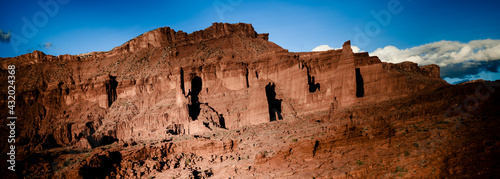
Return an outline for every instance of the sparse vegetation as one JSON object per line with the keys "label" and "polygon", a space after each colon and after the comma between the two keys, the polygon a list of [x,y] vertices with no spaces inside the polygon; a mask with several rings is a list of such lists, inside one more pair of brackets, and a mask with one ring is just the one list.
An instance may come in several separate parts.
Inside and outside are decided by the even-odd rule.
{"label": "sparse vegetation", "polygon": [[265,156],[268,156],[268,151],[262,151],[260,152],[263,156],[267,157]]}
{"label": "sparse vegetation", "polygon": [[82,160],[86,160],[87,158],[91,156],[91,151],[87,152],[84,156]]}
{"label": "sparse vegetation", "polygon": [[68,159],[64,161],[63,166],[66,167],[71,165],[76,162],[73,162],[73,160],[69,159]]}
{"label": "sparse vegetation", "polygon": [[448,121],[440,120],[435,123],[437,124],[449,124],[449,122]]}
{"label": "sparse vegetation", "polygon": [[419,146],[420,145],[416,142],[415,142],[411,145],[414,147],[418,148]]}
{"label": "sparse vegetation", "polygon": [[396,168],[396,172],[408,172],[406,169],[400,166],[397,166]]}
{"label": "sparse vegetation", "polygon": [[429,162],[425,160],[421,162],[420,165],[421,167],[422,165],[425,169],[427,166],[427,164],[425,164]]}
{"label": "sparse vegetation", "polygon": [[358,160],[356,160],[356,164],[359,166],[360,166],[364,165],[364,161]]}
{"label": "sparse vegetation", "polygon": [[404,144],[401,142],[395,145],[398,147],[399,147]]}
{"label": "sparse vegetation", "polygon": [[404,152],[404,156],[409,156],[410,154],[406,149]]}

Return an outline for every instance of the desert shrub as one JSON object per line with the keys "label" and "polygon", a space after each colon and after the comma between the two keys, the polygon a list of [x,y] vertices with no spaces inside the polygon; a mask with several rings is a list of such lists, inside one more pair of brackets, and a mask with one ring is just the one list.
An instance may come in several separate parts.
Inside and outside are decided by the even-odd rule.
{"label": "desert shrub", "polygon": [[364,164],[364,161],[358,160],[356,160],[356,164],[360,166]]}

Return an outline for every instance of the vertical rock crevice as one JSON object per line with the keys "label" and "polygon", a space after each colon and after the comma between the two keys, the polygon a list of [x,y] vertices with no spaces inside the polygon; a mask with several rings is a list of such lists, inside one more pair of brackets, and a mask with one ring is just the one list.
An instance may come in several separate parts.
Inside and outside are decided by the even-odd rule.
{"label": "vertical rock crevice", "polygon": [[117,77],[115,76],[109,75],[109,79],[105,82],[107,96],[108,100],[108,107],[110,107],[115,100],[116,102],[117,96],[116,89],[118,85],[118,82],[116,80]]}
{"label": "vertical rock crevice", "polygon": [[356,74],[356,97],[364,97],[364,83],[363,78],[360,72],[360,68],[356,68],[355,70]]}
{"label": "vertical rock crevice", "polygon": [[188,94],[188,97],[190,97],[190,104],[188,104],[189,115],[193,121],[197,119],[200,113],[200,108],[199,95],[202,89],[202,80],[200,77],[196,76],[191,80],[191,88]]}
{"label": "vertical rock crevice", "polygon": [[282,120],[283,118],[281,114],[281,106],[282,100],[280,99],[276,99],[275,83],[268,83],[265,88],[266,92],[266,95],[268,103],[269,113],[270,121],[276,121],[277,119]]}
{"label": "vertical rock crevice", "polygon": [[320,90],[320,84],[315,82],[315,77],[310,75],[310,71],[309,67],[306,66],[307,73],[308,79],[309,92],[312,93],[313,93]]}
{"label": "vertical rock crevice", "polygon": [[247,67],[246,70],[246,74],[245,72],[246,82],[246,87],[249,88],[249,77],[248,79],[249,75],[249,71]]}
{"label": "vertical rock crevice", "polygon": [[226,129],[225,122],[225,120],[222,114],[219,114],[219,124],[220,126],[218,127]]}
{"label": "vertical rock crevice", "polygon": [[183,95],[187,95],[185,93],[184,78],[184,72],[182,66],[180,69],[180,87]]}

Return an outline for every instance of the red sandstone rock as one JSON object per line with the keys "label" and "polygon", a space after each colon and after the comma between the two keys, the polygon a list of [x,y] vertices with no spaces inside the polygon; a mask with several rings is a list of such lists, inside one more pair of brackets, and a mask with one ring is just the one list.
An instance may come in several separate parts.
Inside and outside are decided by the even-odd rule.
{"label": "red sandstone rock", "polygon": [[[423,170],[424,174],[410,172],[396,173],[411,177],[436,176],[483,176],[463,169],[466,165],[452,165],[454,160],[470,162],[462,156],[473,149],[463,148],[453,157],[446,143],[451,141],[457,147],[464,147],[449,133],[461,129],[447,128],[444,135],[438,129],[420,133],[436,123],[435,118],[459,125],[455,118],[442,118],[442,112],[457,104],[456,96],[443,99],[432,94],[465,96],[471,87],[457,87],[458,92],[439,77],[439,67],[435,65],[420,66],[410,62],[396,64],[384,63],[366,53],[353,53],[348,40],[339,51],[291,53],[268,40],[268,34],[257,34],[250,24],[236,24],[215,23],[209,28],[189,34],[166,27],[147,32],[108,52],[94,52],[85,54],[52,56],[37,51],[17,57],[0,59],[2,69],[1,78],[6,79],[7,65],[15,64],[17,68],[16,79],[19,125],[19,160],[26,162],[25,173],[34,172],[45,177],[87,177],[94,172],[100,176],[123,178],[155,176],[159,177],[209,177],[224,178],[236,176],[268,177],[369,177],[373,174],[378,177],[392,177],[397,165]],[[470,141],[474,145],[494,153],[497,149],[489,147],[498,145],[486,136],[483,143]],[[66,152],[59,157],[45,154],[70,148],[85,152],[77,153]],[[409,149],[411,159],[399,162],[398,154]],[[463,124],[475,129],[491,129],[480,124]],[[412,140],[419,144],[432,149],[412,148]],[[450,136],[436,144],[424,143],[440,139],[440,135]],[[66,161],[75,163],[70,169],[63,165]],[[479,131],[466,133],[472,137],[483,132]],[[476,156],[487,157],[489,153],[479,152]],[[488,160],[480,166],[493,167]],[[5,110],[6,99],[2,98],[1,107]],[[489,172],[492,168],[470,170]],[[439,157],[447,157],[438,161],[446,164],[431,161]],[[404,148],[394,147],[398,143],[405,143]],[[420,127],[403,127],[412,123]],[[437,97],[443,101],[428,101]],[[480,106],[488,113],[488,106]],[[490,96],[498,98],[498,92]],[[101,149],[86,152],[96,147]]]}

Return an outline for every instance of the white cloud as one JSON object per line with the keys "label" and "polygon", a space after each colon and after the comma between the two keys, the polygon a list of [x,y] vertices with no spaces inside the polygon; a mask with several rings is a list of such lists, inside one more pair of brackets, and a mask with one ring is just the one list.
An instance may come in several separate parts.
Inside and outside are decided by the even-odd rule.
{"label": "white cloud", "polygon": [[351,46],[351,48],[354,53],[362,52],[364,51],[361,51],[359,47],[355,46]]}
{"label": "white cloud", "polygon": [[444,40],[406,49],[399,49],[393,46],[387,46],[383,48],[379,48],[369,55],[378,56],[382,61],[396,63],[407,61],[411,61],[419,64],[420,65],[436,64],[442,67],[452,64],[462,63],[466,63],[469,61],[481,61],[486,62],[500,60],[500,40],[495,40],[488,39],[484,40],[476,40],[466,43],[462,43],[454,41],[446,41]]}
{"label": "white cloud", "polygon": [[[333,48],[328,45],[322,45],[318,46],[311,50],[314,52],[322,51],[333,50],[335,50],[333,49],[337,50],[342,48]],[[351,46],[351,48],[354,53],[362,52],[364,51],[361,51],[359,47],[355,46]]]}
{"label": "white cloud", "polygon": [[44,44],[40,44],[40,47],[44,48],[48,48],[53,47],[53,44],[48,42]]}
{"label": "white cloud", "polygon": [[465,43],[454,41],[440,41],[405,49],[399,49],[393,46],[387,46],[376,50],[372,53],[370,55],[379,57],[381,61],[395,63],[407,61],[418,63],[419,65],[438,64],[441,68],[441,77],[450,83],[457,83],[470,80],[479,79],[493,80],[500,79],[500,40],[495,40],[487,39],[485,40],[476,40]]}
{"label": "white cloud", "polygon": [[335,48],[333,48],[328,45],[322,45],[318,46],[311,50],[314,52],[323,51],[333,50]]}

